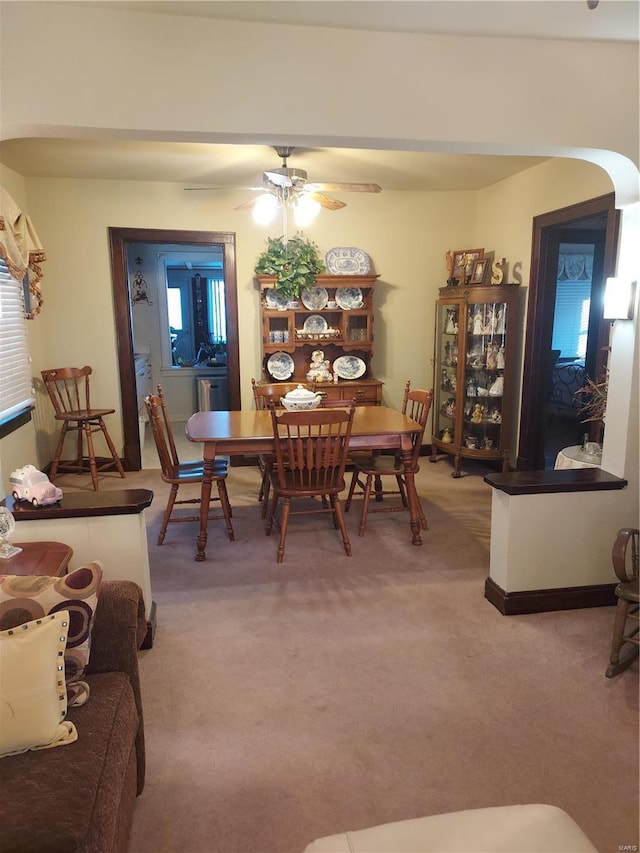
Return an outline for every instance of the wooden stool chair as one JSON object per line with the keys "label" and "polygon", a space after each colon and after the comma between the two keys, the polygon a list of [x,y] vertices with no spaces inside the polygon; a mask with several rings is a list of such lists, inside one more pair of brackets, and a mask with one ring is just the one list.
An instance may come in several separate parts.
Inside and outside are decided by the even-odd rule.
{"label": "wooden stool chair", "polygon": [[[340,530],[346,555],[351,556],[351,547],[347,532],[339,493],[345,488],[344,473],[355,408],[352,402],[347,411],[338,409],[318,409],[307,411],[285,411],[277,416],[273,399],[269,405],[272,420],[275,449],[275,464],[270,476],[273,495],[268,508],[265,534],[270,536],[278,502],[282,497],[283,503],[277,561],[283,561],[288,523],[290,514],[306,514],[324,512],[332,513],[335,527]],[[291,507],[292,499],[322,497],[322,503],[317,507],[293,511]],[[327,498],[330,506],[324,505]]]}
{"label": "wooden stool chair", "polygon": [[[157,544],[162,546],[169,522],[186,522],[199,521],[199,515],[172,517],[173,506],[183,504],[200,504],[200,498],[177,500],[178,488],[184,484],[201,484],[204,476],[204,460],[180,462],[178,456],[170,421],[161,386],[157,385],[158,394],[145,397],[145,403],[161,467],[161,477],[164,482],[170,484],[171,488],[158,537]],[[224,518],[229,541],[234,541],[234,533],[231,521],[231,508],[226,487],[228,464],[228,457],[215,457],[213,476],[219,495],[211,497],[211,501],[219,501],[221,505],[222,515],[208,513],[209,520]]]}
{"label": "wooden stool chair", "polygon": [[[93,409],[90,400],[90,377],[93,371],[89,365],[81,368],[63,368],[44,370],[41,374],[47,391],[55,411],[55,419],[62,422],[61,432],[49,475],[53,481],[58,472],[70,472],[81,473],[90,471],[94,490],[99,490],[98,473],[115,468],[123,479],[127,477],[103,419],[107,415],[115,413],[115,409]],[[111,459],[98,464],[94,450],[93,435],[96,431],[102,433],[111,454]],[[76,459],[63,461],[61,458],[65,439],[68,433],[73,431],[77,432]],[[86,439],[86,456],[83,445],[83,439]]]}
{"label": "wooden stool chair", "polygon": [[[619,530],[613,545],[612,554],[613,567],[620,582],[616,588],[617,603],[610,657],[610,663],[605,675],[610,678],[628,668],[640,651],[639,631],[640,627],[640,588],[638,546],[640,530],[633,528],[624,528]],[[628,644],[632,647],[622,653],[623,647]]]}
{"label": "wooden stool chair", "polygon": [[[398,455],[354,455],[354,468],[344,511],[349,511],[356,487],[360,488],[363,499],[359,535],[364,536],[368,512],[397,512],[408,508],[405,480],[407,469]],[[409,469],[414,473],[419,470],[418,462],[423,436],[433,397],[433,391],[418,390],[410,391],[410,380],[406,381],[401,412],[421,424],[421,430],[413,436],[413,450]],[[400,496],[401,502],[370,507],[370,499],[373,488],[376,503],[383,502],[384,496]],[[397,484],[397,490],[383,489],[382,479],[386,476],[393,476]],[[418,498],[418,509],[423,529],[428,529],[427,521]]]}

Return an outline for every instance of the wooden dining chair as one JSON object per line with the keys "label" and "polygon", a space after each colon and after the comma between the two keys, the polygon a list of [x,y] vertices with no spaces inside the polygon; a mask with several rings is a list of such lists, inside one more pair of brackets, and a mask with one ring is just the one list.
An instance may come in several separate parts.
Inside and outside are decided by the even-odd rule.
{"label": "wooden dining chair", "polygon": [[[169,416],[161,386],[157,385],[158,394],[145,397],[145,405],[149,419],[160,463],[162,480],[171,486],[158,537],[157,544],[162,546],[169,523],[200,521],[200,515],[180,516],[172,517],[174,506],[188,504],[200,505],[200,497],[177,500],[179,486],[189,484],[201,484],[204,476],[204,460],[183,462],[179,460]],[[213,479],[217,488],[217,496],[212,494],[211,501],[220,501],[222,515],[214,514],[210,506],[208,520],[224,519],[229,540],[234,541],[234,533],[231,520],[232,513],[226,486],[228,463],[228,457],[217,457],[214,461]]]}
{"label": "wooden dining chair", "polygon": [[[363,536],[365,532],[368,512],[395,512],[408,509],[406,482],[406,475],[409,470],[415,474],[419,469],[418,461],[425,429],[433,398],[433,390],[410,390],[410,380],[406,380],[401,411],[420,425],[420,431],[412,435],[413,447],[409,467],[405,466],[399,454],[392,455],[359,455],[354,458],[354,466],[345,508],[348,513],[357,487],[363,499],[359,530],[359,536]],[[428,525],[418,497],[416,496],[422,529],[428,529]],[[384,477],[395,477],[397,489],[388,489],[383,486]],[[384,497],[399,496],[401,501],[385,502]],[[375,497],[374,506],[369,502],[373,490]]]}
{"label": "wooden dining chair", "polygon": [[[273,467],[274,459],[273,454],[260,454],[258,457],[258,463],[261,475],[261,482],[257,500],[262,503],[261,513],[263,518],[266,517],[270,488],[270,474]],[[257,410],[264,410],[268,409],[268,404],[271,399],[278,405],[282,391],[276,384],[271,383],[259,384],[253,377],[251,380],[255,406]]]}
{"label": "wooden dining chair", "polygon": [[[49,475],[50,479],[54,480],[57,474],[64,472],[79,473],[90,472],[94,490],[99,490],[98,473],[115,468],[122,478],[126,477],[120,458],[103,419],[107,415],[116,413],[114,408],[100,409],[92,408],[90,396],[90,378],[93,370],[89,365],[81,368],[70,367],[51,369],[41,371],[42,378],[55,412],[54,418],[62,423],[60,435]],[[97,459],[95,452],[93,434],[101,431],[109,450],[111,459]],[[72,460],[61,460],[65,439],[72,432],[76,432],[76,458]]]}
{"label": "wooden dining chair", "polygon": [[[612,550],[613,567],[619,580],[615,591],[617,600],[609,666],[606,671],[606,676],[610,678],[617,675],[629,667],[640,651],[640,588],[639,565],[639,540],[640,530],[633,528],[623,528],[618,531]],[[624,648],[627,644],[631,648]]]}
{"label": "wooden dining chair", "polygon": [[[274,465],[270,477],[273,494],[268,507],[265,529],[265,534],[270,536],[280,498],[283,502],[280,523],[280,536],[276,562],[283,561],[289,519],[291,514],[332,513],[335,528],[340,530],[346,555],[351,556],[351,545],[347,532],[339,494],[345,487],[344,473],[355,408],[352,402],[347,409],[326,409],[318,408],[314,410],[276,413],[274,400],[269,402],[275,446]],[[294,498],[322,498],[320,503],[293,511],[291,505]]]}

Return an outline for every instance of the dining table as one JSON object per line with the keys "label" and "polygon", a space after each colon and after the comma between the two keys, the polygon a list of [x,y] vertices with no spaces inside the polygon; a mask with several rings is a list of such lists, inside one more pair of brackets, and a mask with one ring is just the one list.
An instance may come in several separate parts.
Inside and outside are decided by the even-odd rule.
{"label": "dining table", "polygon": [[[244,411],[201,411],[192,415],[187,422],[185,432],[189,440],[203,445],[204,472],[201,487],[200,520],[195,561],[203,561],[206,557],[208,510],[212,487],[214,458],[220,456],[274,454],[275,442],[270,410],[248,410]],[[414,474],[411,464],[414,436],[422,430],[420,424],[397,410],[387,406],[358,406],[355,410],[349,445],[349,451],[397,451],[406,467],[406,485],[412,545],[422,545],[419,509]]]}

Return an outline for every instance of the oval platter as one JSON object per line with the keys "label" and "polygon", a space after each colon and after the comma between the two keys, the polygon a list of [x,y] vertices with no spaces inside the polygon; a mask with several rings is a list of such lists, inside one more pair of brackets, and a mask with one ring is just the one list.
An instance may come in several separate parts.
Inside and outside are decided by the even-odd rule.
{"label": "oval platter", "polygon": [[280,351],[271,355],[267,362],[267,370],[272,377],[277,380],[284,380],[288,379],[293,375],[294,369],[294,362],[292,358],[288,353]]}
{"label": "oval platter", "polygon": [[304,306],[310,310],[322,310],[327,304],[328,298],[328,294],[326,289],[322,287],[304,288],[301,293],[301,299]]}
{"label": "oval platter", "polygon": [[362,292],[359,287],[342,287],[340,288],[336,288],[335,297],[336,302],[339,307],[344,310],[347,310],[359,308],[363,306]]}
{"label": "oval platter", "polygon": [[367,253],[360,249],[355,247],[333,247],[327,254],[325,258],[326,267],[329,273],[335,275],[365,275],[369,273],[371,268],[371,264],[370,259]]}
{"label": "oval platter", "polygon": [[362,377],[366,372],[366,364],[361,358],[350,355],[344,355],[336,359],[333,363],[333,371],[342,379],[357,379]]}

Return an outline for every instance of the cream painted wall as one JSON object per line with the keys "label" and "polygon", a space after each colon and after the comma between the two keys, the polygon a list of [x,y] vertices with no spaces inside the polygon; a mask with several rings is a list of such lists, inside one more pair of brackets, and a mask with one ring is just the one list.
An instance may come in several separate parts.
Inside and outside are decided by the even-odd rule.
{"label": "cream painted wall", "polygon": [[[61,126],[95,134],[133,130],[154,136],[199,141],[280,138],[288,144],[334,144],[370,140],[386,143],[396,140],[416,145],[491,152],[561,154],[563,150],[613,151],[633,179],[632,163],[638,163],[638,44],[370,32],[178,17],[90,7],[80,2],[61,6],[51,3],[3,3],[2,68],[3,135],[53,135]],[[23,74],[24,47],[29,44],[29,74]]]}

